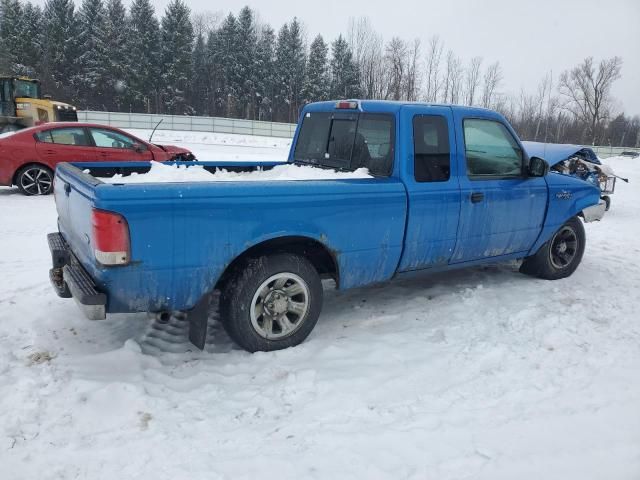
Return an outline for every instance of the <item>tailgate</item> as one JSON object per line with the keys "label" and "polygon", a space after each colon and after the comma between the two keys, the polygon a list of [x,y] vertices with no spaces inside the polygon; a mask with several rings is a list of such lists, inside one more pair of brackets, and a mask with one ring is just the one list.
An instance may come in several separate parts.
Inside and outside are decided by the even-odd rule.
{"label": "tailgate", "polygon": [[83,172],[70,164],[60,164],[56,170],[54,185],[54,193],[58,217],[58,228],[74,254],[84,266],[95,265],[93,250],[91,245],[92,217],[91,213],[95,202],[95,187],[103,182]]}

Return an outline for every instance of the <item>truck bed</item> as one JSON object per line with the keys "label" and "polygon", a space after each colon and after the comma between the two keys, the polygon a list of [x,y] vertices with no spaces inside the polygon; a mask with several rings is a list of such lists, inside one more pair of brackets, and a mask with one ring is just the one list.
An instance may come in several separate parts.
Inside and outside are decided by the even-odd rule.
{"label": "truck bed", "polygon": [[[193,307],[203,295],[212,290],[225,270],[241,252],[283,235],[304,238],[324,245],[341,271],[349,273],[337,280],[339,288],[347,288],[389,279],[395,273],[402,251],[407,202],[405,187],[398,179],[392,178],[286,181],[260,181],[121,184],[102,182],[104,178],[117,174],[146,173],[151,167],[150,163],[132,164],[105,163],[97,164],[61,164],[57,169],[54,192],[59,216],[59,230],[77,260],[95,281],[98,289],[107,295],[106,312],[187,310]],[[131,236],[131,262],[126,266],[104,267],[96,261],[91,243],[91,209],[117,212],[126,218]],[[273,168],[278,162],[260,163],[196,162],[211,173],[219,170],[244,171]]]}

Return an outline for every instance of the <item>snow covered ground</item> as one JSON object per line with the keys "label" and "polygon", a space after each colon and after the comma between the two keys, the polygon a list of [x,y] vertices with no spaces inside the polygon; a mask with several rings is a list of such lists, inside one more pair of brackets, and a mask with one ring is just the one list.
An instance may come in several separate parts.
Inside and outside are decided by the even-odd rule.
{"label": "snow covered ground", "polygon": [[[586,225],[588,243],[583,263],[570,279],[552,282],[521,276],[514,264],[472,269],[339,293],[327,290],[325,307],[315,330],[303,345],[282,352],[250,354],[235,348],[216,323],[212,328],[206,352],[189,351],[179,319],[163,327],[142,315],[118,315],[101,322],[86,321],[72,301],[57,298],[48,282],[50,259],[44,235],[57,228],[53,198],[26,198],[13,189],[0,188],[0,461],[2,479],[246,479],[263,478],[296,479],[380,478],[397,479],[640,479],[640,314],[640,162],[632,159],[609,160],[618,173],[631,179],[630,185],[620,183],[604,222]],[[202,146],[213,156],[244,154],[252,138],[243,146]],[[270,156],[280,147],[262,146],[254,154]]]}
{"label": "snow covered ground", "polygon": [[[153,134],[152,142],[157,144],[176,145],[190,149],[199,161],[280,161],[286,161],[292,139],[259,136],[198,132],[190,132],[158,130]],[[144,140],[148,140],[152,132],[151,130],[135,129],[125,129],[130,133]]]}

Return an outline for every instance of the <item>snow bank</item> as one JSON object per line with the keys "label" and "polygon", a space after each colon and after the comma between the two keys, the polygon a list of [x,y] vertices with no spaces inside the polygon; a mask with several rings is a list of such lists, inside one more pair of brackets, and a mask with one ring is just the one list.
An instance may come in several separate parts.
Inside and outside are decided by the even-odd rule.
{"label": "snow bank", "polygon": [[213,173],[208,172],[203,166],[169,165],[151,161],[151,169],[148,173],[140,174],[134,173],[128,176],[117,174],[110,178],[101,179],[107,183],[168,183],[201,182],[257,181],[286,181],[351,179],[372,178],[367,169],[361,168],[351,172],[344,172],[309,166],[301,166],[289,164],[285,165],[279,165],[269,170],[259,170],[248,172],[235,172],[224,170],[220,170]]}

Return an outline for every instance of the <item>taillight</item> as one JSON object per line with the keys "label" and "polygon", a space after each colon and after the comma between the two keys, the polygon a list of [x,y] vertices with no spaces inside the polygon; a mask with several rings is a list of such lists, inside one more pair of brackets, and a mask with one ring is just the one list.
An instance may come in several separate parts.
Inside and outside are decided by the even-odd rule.
{"label": "taillight", "polygon": [[103,265],[111,266],[114,265],[125,265],[129,263],[130,257],[130,241],[128,224],[125,218],[120,214],[103,210],[93,209],[92,214],[92,230],[94,251],[96,260]]}

